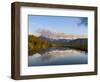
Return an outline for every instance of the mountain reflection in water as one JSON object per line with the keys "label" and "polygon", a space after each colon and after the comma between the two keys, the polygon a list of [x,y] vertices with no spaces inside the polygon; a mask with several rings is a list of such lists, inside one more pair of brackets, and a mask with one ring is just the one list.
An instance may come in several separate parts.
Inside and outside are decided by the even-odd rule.
{"label": "mountain reflection in water", "polygon": [[88,57],[87,52],[73,49],[69,48],[50,48],[46,49],[42,49],[41,51],[37,52],[35,52],[37,53],[30,56],[28,56],[28,66],[41,66],[56,65],[66,65],[81,64],[87,64],[88,62]]}

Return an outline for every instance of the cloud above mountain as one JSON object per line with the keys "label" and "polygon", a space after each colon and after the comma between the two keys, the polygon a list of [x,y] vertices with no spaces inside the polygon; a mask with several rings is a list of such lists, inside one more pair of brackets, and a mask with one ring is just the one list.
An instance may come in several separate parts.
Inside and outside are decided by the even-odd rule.
{"label": "cloud above mountain", "polygon": [[56,32],[50,29],[39,29],[38,28],[37,33],[41,34],[39,35],[47,38],[58,39],[73,39],[82,38],[86,38],[86,36],[85,35],[71,34],[67,34],[63,32]]}

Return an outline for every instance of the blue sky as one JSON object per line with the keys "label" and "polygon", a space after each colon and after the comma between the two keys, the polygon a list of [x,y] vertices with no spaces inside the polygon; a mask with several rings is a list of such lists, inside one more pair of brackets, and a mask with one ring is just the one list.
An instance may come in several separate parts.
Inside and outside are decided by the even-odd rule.
{"label": "blue sky", "polygon": [[59,32],[63,33],[61,32],[68,34],[74,34],[83,35],[87,35],[88,29],[87,31],[88,27],[87,25],[81,25],[83,24],[79,25],[80,22],[82,21],[79,19],[83,17],[76,17],[62,16],[43,16],[33,15],[29,15],[28,18],[28,22],[29,34],[32,33],[30,34],[35,34],[36,35],[37,34],[37,30],[40,29],[48,29],[54,32]]}

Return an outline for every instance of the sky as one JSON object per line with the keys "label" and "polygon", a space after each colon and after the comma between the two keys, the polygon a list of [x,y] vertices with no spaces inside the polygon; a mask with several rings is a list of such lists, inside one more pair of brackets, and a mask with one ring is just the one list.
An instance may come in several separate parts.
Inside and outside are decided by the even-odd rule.
{"label": "sky", "polygon": [[77,17],[63,16],[45,16],[33,15],[29,15],[28,18],[28,24],[29,34],[31,34],[38,35],[37,31],[40,29],[45,29],[49,30],[53,32],[62,33],[71,34],[86,35],[87,35],[88,29],[88,25],[86,25],[82,24],[80,19],[85,18],[86,20],[85,21],[86,23],[88,19],[85,17]]}

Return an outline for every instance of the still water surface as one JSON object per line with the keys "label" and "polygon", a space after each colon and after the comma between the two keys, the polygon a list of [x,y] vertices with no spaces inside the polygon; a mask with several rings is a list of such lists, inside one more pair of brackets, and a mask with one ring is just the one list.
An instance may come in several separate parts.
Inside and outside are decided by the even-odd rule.
{"label": "still water surface", "polygon": [[44,49],[38,52],[35,52],[37,53],[30,56],[28,56],[28,66],[41,66],[56,65],[67,65],[82,64],[87,64],[88,62],[88,57],[87,52],[74,49],[68,48],[47,48],[49,49]]}

